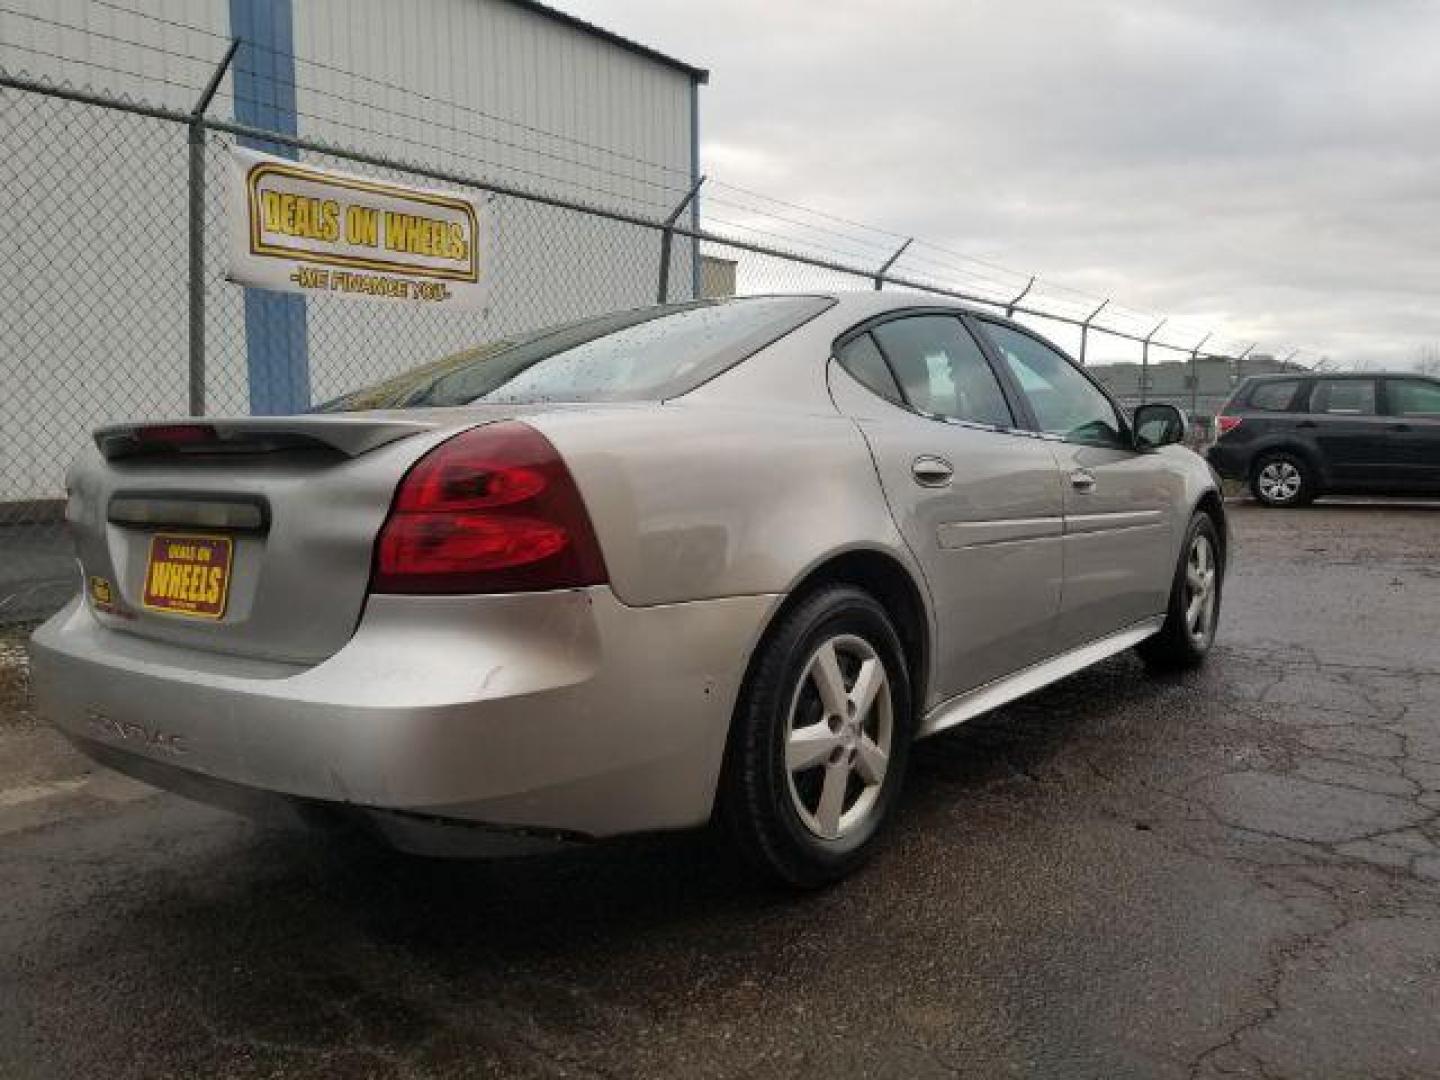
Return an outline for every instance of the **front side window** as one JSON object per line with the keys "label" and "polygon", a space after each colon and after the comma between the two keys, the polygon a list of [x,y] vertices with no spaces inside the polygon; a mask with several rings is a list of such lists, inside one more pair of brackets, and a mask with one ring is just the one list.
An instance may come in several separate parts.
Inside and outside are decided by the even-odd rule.
{"label": "front side window", "polygon": [[1440,384],[1419,379],[1393,379],[1386,384],[1391,415],[1440,418]]}
{"label": "front side window", "polygon": [[1376,411],[1376,381],[1369,379],[1321,379],[1316,382],[1312,390],[1310,409],[1312,413],[1348,415],[1374,415]]}
{"label": "front side window", "polygon": [[319,411],[352,411],[364,409],[457,406],[478,402],[527,403],[661,400],[683,394],[800,326],[833,303],[821,297],[768,297],[653,307],[605,315],[466,350],[324,405]]}
{"label": "front side window", "polygon": [[1252,409],[1260,411],[1288,411],[1300,384],[1298,380],[1280,380],[1258,383],[1250,393],[1247,404]]}
{"label": "front side window", "polygon": [[1122,424],[1111,401],[1060,353],[1028,335],[1003,325],[985,322],[985,329],[1028,400],[1043,432],[1060,435],[1071,441],[1107,446],[1128,447]]}
{"label": "front side window", "polygon": [[1014,426],[1014,420],[999,383],[982,350],[958,318],[946,315],[915,315],[892,320],[878,325],[872,333],[906,403],[922,414],[1007,428]]}

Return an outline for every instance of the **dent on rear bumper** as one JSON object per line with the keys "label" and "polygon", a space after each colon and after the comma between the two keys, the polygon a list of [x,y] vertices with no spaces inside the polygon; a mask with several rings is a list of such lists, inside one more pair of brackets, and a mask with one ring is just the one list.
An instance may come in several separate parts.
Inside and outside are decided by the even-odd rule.
{"label": "dent on rear bumper", "polygon": [[605,587],[563,592],[471,597],[372,597],[353,639],[331,658],[313,667],[233,673],[188,650],[145,642],[100,626],[78,599],[38,630],[32,642],[32,673],[38,711],[64,731],[131,755],[246,787],[306,798],[494,824],[597,836],[699,824],[710,814],[731,713],[751,649],[777,597],[750,596],[641,608],[626,607]]}

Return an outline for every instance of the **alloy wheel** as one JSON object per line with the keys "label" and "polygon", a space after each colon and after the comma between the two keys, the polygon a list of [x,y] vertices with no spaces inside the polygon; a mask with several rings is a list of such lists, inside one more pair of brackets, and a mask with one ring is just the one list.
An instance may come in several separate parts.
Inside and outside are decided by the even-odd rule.
{"label": "alloy wheel", "polygon": [[1202,533],[1195,536],[1187,559],[1185,578],[1185,614],[1186,630],[1197,645],[1206,646],[1213,631],[1218,594],[1218,569],[1213,545],[1209,537]]}
{"label": "alloy wheel", "polygon": [[1285,460],[1278,460],[1267,463],[1260,471],[1257,483],[1260,492],[1267,500],[1277,503],[1284,503],[1292,501],[1297,497],[1302,486],[1302,477],[1300,471],[1292,462]]}
{"label": "alloy wheel", "polygon": [[807,829],[823,839],[836,840],[860,830],[875,809],[888,768],[894,734],[894,719],[890,685],[885,666],[873,647],[861,637],[846,634],[827,639],[813,653],[794,691],[786,726],[785,767],[792,806]]}

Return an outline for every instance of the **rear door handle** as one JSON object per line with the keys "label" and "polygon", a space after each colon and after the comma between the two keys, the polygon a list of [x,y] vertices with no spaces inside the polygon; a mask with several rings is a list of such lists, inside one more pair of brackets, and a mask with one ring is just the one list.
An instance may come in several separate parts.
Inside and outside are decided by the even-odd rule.
{"label": "rear door handle", "polygon": [[1296,426],[1299,429],[1312,429],[1318,427],[1317,422],[1307,420],[1298,422]]}
{"label": "rear door handle", "polygon": [[943,458],[928,455],[916,458],[912,465],[912,474],[916,482],[922,486],[931,487],[942,487],[948,485],[953,477],[954,471],[953,466]]}
{"label": "rear door handle", "polygon": [[1086,469],[1078,469],[1070,474],[1070,481],[1072,486],[1077,492],[1085,494],[1093,492],[1096,486],[1096,477]]}
{"label": "rear door handle", "polygon": [[1412,430],[1411,425],[1404,423],[1395,423],[1390,425],[1390,430],[1398,432],[1408,432]]}

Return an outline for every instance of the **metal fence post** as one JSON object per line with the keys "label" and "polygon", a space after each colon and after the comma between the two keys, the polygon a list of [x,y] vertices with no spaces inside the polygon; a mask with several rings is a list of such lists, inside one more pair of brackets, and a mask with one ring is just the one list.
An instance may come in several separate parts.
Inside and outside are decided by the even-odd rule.
{"label": "metal fence post", "polygon": [[189,415],[200,416],[206,413],[204,240],[205,218],[205,130],[204,117],[240,44],[239,38],[233,40],[191,112],[188,127],[188,409]]}
{"label": "metal fence post", "polygon": [[1094,309],[1081,325],[1081,338],[1079,354],[1079,362],[1082,367],[1086,365],[1086,356],[1090,326],[1094,320],[1111,301],[1107,297],[1103,302]]}
{"label": "metal fence post", "polygon": [[1140,404],[1145,404],[1147,400],[1148,384],[1149,351],[1151,341],[1155,335],[1166,323],[1168,319],[1162,319],[1142,341],[1142,367],[1140,383]]}
{"label": "metal fence post", "polygon": [[907,238],[883,264],[879,267],[874,276],[874,288],[877,292],[882,290],[886,272],[893,266],[913,242],[913,238]]}
{"label": "metal fence post", "polygon": [[661,252],[657,293],[657,303],[664,304],[668,302],[671,254],[673,241],[674,227],[680,216],[698,193],[706,178],[703,174],[687,192],[662,224]]}
{"label": "metal fence post", "polygon": [[1231,381],[1232,386],[1237,385],[1241,377],[1241,365],[1245,359],[1256,347],[1258,343],[1251,343],[1238,356],[1233,359],[1233,365]]}
{"label": "metal fence post", "polygon": [[1190,352],[1190,373],[1191,405],[1190,410],[1192,422],[1198,408],[1198,381],[1197,362],[1199,349],[1212,337],[1212,332],[1207,332],[1204,336]]}
{"label": "metal fence post", "polygon": [[1013,316],[1016,307],[1032,289],[1037,279],[1035,275],[1031,275],[1027,284],[1008,304],[1006,308],[1006,318],[1014,317]]}

